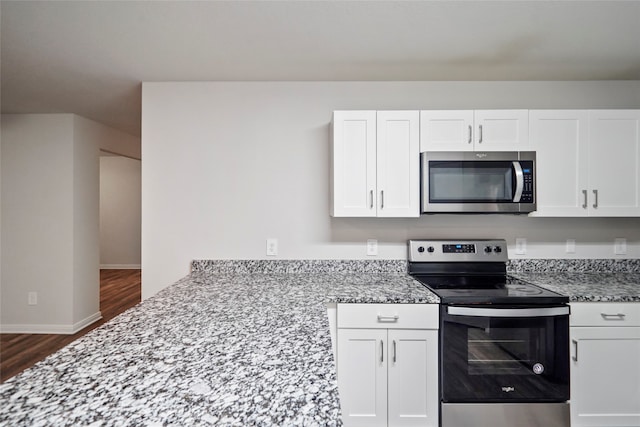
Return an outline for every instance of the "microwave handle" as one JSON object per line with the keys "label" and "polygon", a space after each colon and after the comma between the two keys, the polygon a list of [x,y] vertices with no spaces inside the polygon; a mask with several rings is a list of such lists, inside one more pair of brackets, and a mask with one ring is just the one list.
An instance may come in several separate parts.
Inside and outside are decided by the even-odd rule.
{"label": "microwave handle", "polygon": [[521,199],[524,187],[524,177],[522,168],[519,161],[512,161],[512,165],[515,172],[516,182],[516,187],[514,192],[513,203],[519,203]]}

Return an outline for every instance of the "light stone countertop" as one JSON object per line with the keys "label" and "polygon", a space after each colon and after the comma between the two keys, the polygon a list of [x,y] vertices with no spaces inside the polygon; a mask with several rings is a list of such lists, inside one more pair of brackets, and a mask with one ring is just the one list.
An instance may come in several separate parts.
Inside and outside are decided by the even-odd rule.
{"label": "light stone countertop", "polygon": [[[294,261],[272,262],[194,261],[193,273],[72,343],[31,368],[0,385],[0,426],[157,426],[177,425],[260,426],[341,426],[340,411],[328,320],[325,303],[439,303],[437,297],[406,274],[406,261]],[[512,275],[569,296],[570,301],[640,301],[640,274],[634,259],[630,273],[620,272],[620,263],[607,263],[618,268],[616,273],[563,271],[555,264],[552,272],[534,272],[529,264]]]}
{"label": "light stone countertop", "polygon": [[329,327],[325,302],[398,303],[438,303],[438,298],[404,273],[238,274],[200,272],[192,274],[84,336],[29,369],[0,385],[0,426],[158,426],[162,425],[273,426],[342,426]]}

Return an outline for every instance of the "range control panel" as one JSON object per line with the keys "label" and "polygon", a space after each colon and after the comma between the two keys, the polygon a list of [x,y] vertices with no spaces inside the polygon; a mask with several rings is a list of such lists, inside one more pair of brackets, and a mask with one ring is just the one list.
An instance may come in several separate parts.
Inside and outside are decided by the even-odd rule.
{"label": "range control panel", "polygon": [[505,240],[501,239],[486,240],[467,240],[461,241],[439,240],[409,240],[409,252],[408,257],[410,262],[508,262],[507,244]]}

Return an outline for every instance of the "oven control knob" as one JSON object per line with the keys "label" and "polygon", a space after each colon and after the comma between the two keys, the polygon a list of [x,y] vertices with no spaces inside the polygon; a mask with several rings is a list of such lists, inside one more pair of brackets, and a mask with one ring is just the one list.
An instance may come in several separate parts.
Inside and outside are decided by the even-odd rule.
{"label": "oven control knob", "polygon": [[427,249],[427,250],[429,253],[433,253],[435,249],[434,248],[433,246],[429,246]]}
{"label": "oven control knob", "polygon": [[492,248],[490,246],[486,246],[484,249],[485,254],[486,253],[490,253],[492,252]]}
{"label": "oven control knob", "polygon": [[421,246],[417,248],[417,250],[419,253],[423,253],[425,250],[426,249],[422,246]]}
{"label": "oven control knob", "polygon": [[500,253],[502,252],[502,248],[499,246],[495,246],[493,249],[494,252],[496,253]]}

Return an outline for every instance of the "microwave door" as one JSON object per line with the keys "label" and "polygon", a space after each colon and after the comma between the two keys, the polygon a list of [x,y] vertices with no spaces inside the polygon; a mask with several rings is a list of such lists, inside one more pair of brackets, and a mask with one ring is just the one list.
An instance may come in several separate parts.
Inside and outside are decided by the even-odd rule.
{"label": "microwave door", "polygon": [[524,177],[523,170],[519,161],[513,161],[512,164],[515,180],[515,185],[513,199],[513,203],[518,203],[521,201],[522,195],[524,188]]}

